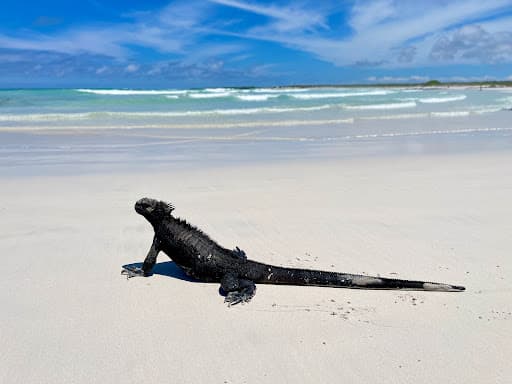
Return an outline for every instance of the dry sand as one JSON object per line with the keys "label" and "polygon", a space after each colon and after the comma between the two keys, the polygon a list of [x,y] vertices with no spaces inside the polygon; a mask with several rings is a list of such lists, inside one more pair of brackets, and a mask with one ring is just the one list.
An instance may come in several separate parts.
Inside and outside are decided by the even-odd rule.
{"label": "dry sand", "polygon": [[[0,383],[261,383],[511,383],[512,369],[509,358],[512,351],[512,204],[512,153],[397,157],[234,167],[212,168],[208,170],[165,173],[9,178],[0,181],[0,252],[4,264],[0,287]],[[153,237],[149,224],[132,210],[134,201],[144,195],[169,200],[176,204],[176,215],[185,217],[227,247],[241,246],[251,258],[275,264],[462,284],[468,288],[464,293],[373,291],[304,287],[260,286],[251,304],[227,308],[215,284],[188,282],[169,275],[173,268],[164,254],[159,257],[158,273],[149,278],[126,279],[120,275],[121,265],[143,260]]]}

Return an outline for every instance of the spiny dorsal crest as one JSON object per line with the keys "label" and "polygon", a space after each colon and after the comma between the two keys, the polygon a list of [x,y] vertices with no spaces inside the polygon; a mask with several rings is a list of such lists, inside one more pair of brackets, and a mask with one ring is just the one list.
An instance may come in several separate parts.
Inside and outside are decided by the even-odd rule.
{"label": "spiny dorsal crest", "polygon": [[163,202],[162,200],[162,202],[165,207],[165,212],[170,215],[175,208],[171,203]]}

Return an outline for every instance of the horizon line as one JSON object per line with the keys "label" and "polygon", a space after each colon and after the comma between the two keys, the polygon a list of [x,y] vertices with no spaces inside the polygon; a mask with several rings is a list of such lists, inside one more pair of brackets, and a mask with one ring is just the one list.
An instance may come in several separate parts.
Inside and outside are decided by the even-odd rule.
{"label": "horizon line", "polygon": [[247,85],[243,86],[221,86],[193,87],[185,88],[181,87],[171,88],[164,88],[116,87],[51,87],[2,87],[0,84],[0,90],[4,91],[9,90],[63,90],[78,89],[109,90],[121,89],[126,90],[155,90],[178,89],[186,89],[193,90],[217,88],[244,89],[255,89],[268,88],[272,89],[289,88],[325,88],[344,87],[348,88],[363,87],[418,87],[418,86],[430,88],[449,86],[486,86],[487,89],[496,86],[512,87],[512,80],[506,80],[470,81],[459,81],[444,82],[436,80],[430,80],[426,82],[408,83],[353,83],[349,84],[345,83],[295,84],[282,85],[264,86]]}

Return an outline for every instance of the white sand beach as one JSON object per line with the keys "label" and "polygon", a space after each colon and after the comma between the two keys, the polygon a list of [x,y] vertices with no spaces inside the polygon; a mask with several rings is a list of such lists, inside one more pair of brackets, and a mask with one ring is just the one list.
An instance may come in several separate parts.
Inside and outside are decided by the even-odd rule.
{"label": "white sand beach", "polygon": [[[397,0],[314,1],[212,0],[121,1],[27,1],[0,2],[0,262],[0,384],[512,384],[512,0],[401,1]],[[331,288],[333,284],[381,289]],[[147,270],[157,252],[159,256],[150,274]],[[222,250],[188,224],[206,233]],[[289,281],[318,286],[284,285]]]}
{"label": "white sand beach", "polygon": [[[191,169],[117,171],[79,175],[3,175],[0,190],[2,277],[0,281],[0,383],[320,383],[324,382],[457,383],[510,383],[512,370],[508,357],[512,350],[512,265],[511,261],[512,207],[512,152],[506,150],[448,154],[404,154],[391,156],[223,165]],[[170,201],[176,206],[175,214],[189,220],[226,247],[240,246],[253,259],[281,265],[444,282],[467,286],[464,293],[377,291],[262,285],[251,303],[227,308],[215,285],[181,280],[166,255],[161,254],[153,277],[128,279],[120,275],[121,265],[143,261],[151,242],[152,228],[133,208],[134,201],[145,195]]]}

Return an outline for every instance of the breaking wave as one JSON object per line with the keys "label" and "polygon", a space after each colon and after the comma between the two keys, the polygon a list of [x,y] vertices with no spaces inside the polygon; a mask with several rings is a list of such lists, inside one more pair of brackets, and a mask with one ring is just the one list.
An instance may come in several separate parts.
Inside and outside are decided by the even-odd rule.
{"label": "breaking wave", "polygon": [[293,112],[314,111],[327,109],[333,107],[330,105],[319,105],[321,106],[303,107],[273,107],[251,108],[229,109],[202,110],[182,111],[165,111],[157,112],[153,111],[143,112],[127,112],[107,111],[79,113],[59,113],[37,114],[6,114],[0,115],[0,121],[34,121],[32,122],[42,121],[78,120],[113,117],[118,118],[156,118],[177,117],[196,116],[219,115],[249,115],[263,113],[280,113]]}
{"label": "breaking wave", "polygon": [[395,114],[391,115],[369,116],[365,116],[359,117],[359,119],[364,120],[393,120],[398,119],[396,120],[405,119],[410,119],[425,118],[430,116],[430,114],[428,113],[412,113],[410,114]]}
{"label": "breaking wave", "polygon": [[204,89],[205,92],[216,93],[223,93],[228,92],[233,90],[235,89],[229,88],[208,88]]}
{"label": "breaking wave", "polygon": [[431,116],[436,117],[455,117],[468,116],[470,115],[470,111],[451,111],[447,112],[431,112]]}
{"label": "breaking wave", "polygon": [[34,122],[41,121],[49,121],[72,120],[81,120],[89,118],[93,113],[50,113],[46,114],[0,114],[0,122],[7,122],[30,121]]}
{"label": "breaking wave", "polygon": [[424,103],[442,103],[449,102],[458,101],[466,99],[466,95],[455,95],[457,96],[442,97],[434,98],[422,98],[418,99],[419,102]]}
{"label": "breaking wave", "polygon": [[403,102],[399,103],[378,104],[356,105],[344,105],[344,109],[355,110],[387,110],[394,109],[409,108],[413,108],[418,105],[414,102]]}
{"label": "breaking wave", "polygon": [[280,96],[281,95],[275,94],[277,95],[271,94],[260,94],[254,95],[248,94],[246,95],[237,95],[236,97],[241,100],[246,101],[266,101],[272,98],[276,98]]}
{"label": "breaking wave", "polygon": [[370,96],[387,95],[394,92],[393,91],[379,90],[374,91],[360,92],[345,92],[323,93],[300,94],[296,94],[288,95],[296,99],[309,100],[315,99],[336,98],[354,97],[361,96]]}
{"label": "breaking wave", "polygon": [[504,127],[498,127],[496,128],[477,128],[457,129],[437,130],[425,131],[403,132],[375,133],[377,134],[367,134],[348,136],[343,137],[343,139],[349,139],[356,138],[354,139],[376,138],[383,137],[381,138],[392,137],[421,136],[439,135],[460,134],[477,133],[481,133],[511,131],[512,128]]}
{"label": "breaking wave", "polygon": [[188,93],[184,90],[135,90],[113,89],[75,89],[75,91],[100,95],[115,95],[119,96],[142,95],[178,95]]}
{"label": "breaking wave", "polygon": [[212,92],[208,93],[190,93],[187,95],[189,98],[198,99],[202,99],[219,98],[228,97],[232,96],[232,92]]}
{"label": "breaking wave", "polygon": [[266,93],[296,93],[307,92],[311,90],[310,88],[257,88],[249,90],[245,91],[245,92]]}

